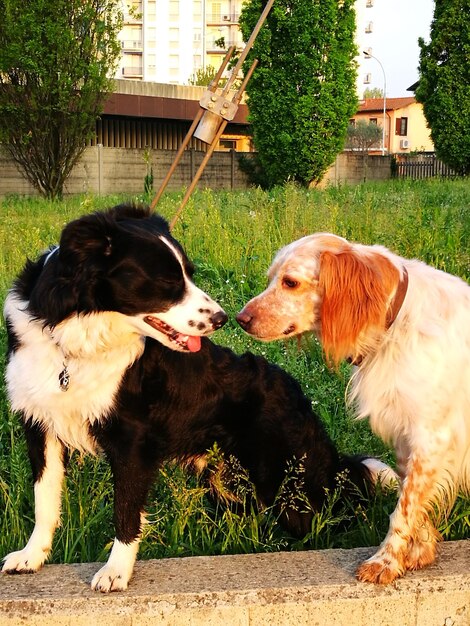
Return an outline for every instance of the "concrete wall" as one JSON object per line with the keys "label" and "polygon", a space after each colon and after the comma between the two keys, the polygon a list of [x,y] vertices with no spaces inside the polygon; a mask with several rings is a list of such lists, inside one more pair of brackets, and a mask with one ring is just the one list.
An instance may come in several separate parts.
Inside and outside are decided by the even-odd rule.
{"label": "concrete wall", "polygon": [[[144,189],[144,181],[148,168],[145,158],[146,151],[142,149],[108,148],[93,146],[87,148],[68,179],[64,189],[64,194],[92,193],[102,195],[113,193],[142,193]],[[246,175],[239,170],[237,152],[215,152],[209,161],[199,182],[199,188],[209,187],[213,189],[243,189],[249,186]],[[11,194],[28,195],[36,195],[35,190],[21,174],[14,163],[4,152],[0,150],[0,197]],[[190,150],[185,152],[167,187],[168,190],[179,190],[190,183],[206,153]],[[153,171],[155,192],[159,187],[175,157],[177,151],[160,150],[149,152],[149,163]]]}
{"label": "concrete wall", "polygon": [[391,156],[370,155],[365,158],[362,154],[345,152],[339,154],[335,162],[329,169],[321,182],[320,186],[323,187],[329,184],[358,184],[366,181],[383,180],[387,180],[391,178]]}
{"label": "concrete wall", "polygon": [[23,176],[12,159],[11,160],[0,148],[0,197],[3,196],[12,194],[25,195],[36,195],[36,191]]}
{"label": "concrete wall", "polygon": [[[64,189],[65,194],[92,193],[102,195],[113,193],[134,194],[142,193],[144,189],[144,179],[148,170],[144,149],[116,148],[109,148],[97,145],[87,148],[69,178]],[[323,179],[321,186],[332,184],[358,184],[366,180],[385,180],[391,177],[390,156],[369,156],[365,162],[363,155],[346,153],[340,154]],[[199,182],[199,188],[209,187],[213,189],[245,189],[250,185],[247,177],[238,167],[238,152],[215,152],[210,159]],[[0,197],[11,194],[28,195],[35,195],[35,190],[22,175],[10,158],[0,150]],[[184,154],[167,188],[169,190],[179,190],[191,182],[204,156],[203,152],[188,150]],[[176,151],[168,150],[152,150],[149,157],[154,177],[154,191],[158,190],[176,155]]]}
{"label": "concrete wall", "polygon": [[[177,151],[162,150],[149,152],[149,165],[145,161],[146,150],[136,149],[104,148],[98,145],[86,149],[85,153],[73,171],[65,187],[65,193],[70,194],[85,192],[90,192],[104,195],[111,193],[143,193],[144,181],[148,168],[152,168],[154,180],[153,188],[157,191],[174,160]],[[217,152],[212,155],[199,182],[199,188],[210,187],[214,189],[235,189],[246,188],[248,184],[246,177],[238,168],[236,152]],[[167,190],[179,190],[190,183],[205,155],[201,152],[190,150],[184,153],[168,185]]]}
{"label": "concrete wall", "polygon": [[0,575],[0,625],[5,626],[470,626],[470,541],[443,542],[437,562],[426,569],[410,573],[388,586],[359,583],[353,576],[358,564],[373,553],[373,548],[185,558],[138,561],[128,591],[120,593],[102,594],[90,591],[90,582],[100,564],[48,565],[36,574],[17,576]]}

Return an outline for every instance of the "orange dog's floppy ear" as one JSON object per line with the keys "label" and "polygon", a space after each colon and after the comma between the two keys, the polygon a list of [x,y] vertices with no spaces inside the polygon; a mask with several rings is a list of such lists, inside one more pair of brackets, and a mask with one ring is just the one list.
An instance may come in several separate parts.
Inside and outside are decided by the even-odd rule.
{"label": "orange dog's floppy ear", "polygon": [[399,282],[399,272],[388,259],[379,253],[372,252],[365,257],[352,250],[345,250],[338,253],[326,251],[321,254],[320,261],[319,288],[322,295],[321,316],[321,340],[326,357],[336,365],[343,359],[349,357],[355,358],[361,353],[361,349],[367,341],[367,330],[383,329],[385,325],[387,306],[390,295]]}

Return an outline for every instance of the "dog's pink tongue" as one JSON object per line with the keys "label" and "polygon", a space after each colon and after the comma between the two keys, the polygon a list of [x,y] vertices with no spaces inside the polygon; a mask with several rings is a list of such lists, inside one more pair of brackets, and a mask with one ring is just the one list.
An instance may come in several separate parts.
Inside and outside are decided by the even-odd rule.
{"label": "dog's pink tongue", "polygon": [[201,337],[199,336],[189,336],[188,340],[187,341],[187,345],[190,352],[196,352],[200,350],[201,346]]}

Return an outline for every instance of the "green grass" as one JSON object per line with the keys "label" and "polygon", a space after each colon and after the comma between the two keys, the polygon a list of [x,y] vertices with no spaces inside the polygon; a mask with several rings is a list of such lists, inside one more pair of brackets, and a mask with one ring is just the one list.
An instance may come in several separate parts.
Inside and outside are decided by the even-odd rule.
{"label": "green grass", "polygon": [[[285,368],[299,380],[338,447],[345,452],[374,454],[393,464],[393,453],[374,437],[365,421],[354,421],[344,402],[348,371],[346,364],[337,374],[326,368],[317,342],[312,338],[283,343],[261,344],[247,337],[232,319],[245,302],[265,286],[267,268],[278,247],[314,231],[330,231],[362,243],[381,243],[402,255],[419,259],[470,280],[470,180],[434,181],[402,181],[307,191],[291,185],[269,192],[254,190],[239,192],[197,191],[191,198],[173,232],[197,265],[196,282],[227,309],[232,321],[214,335],[214,341],[232,348],[237,353],[248,350],[261,354]],[[375,545],[384,537],[397,496],[379,491],[369,504],[356,506],[346,503],[340,511],[333,507],[338,494],[332,494],[325,510],[316,516],[310,534],[300,541],[282,532],[272,511],[257,511],[251,504],[249,483],[241,476],[241,495],[247,494],[248,512],[243,515],[213,504],[203,486],[179,468],[168,466],[162,470],[149,499],[147,526],[140,557],[156,557]],[[64,495],[62,525],[57,533],[51,560],[57,562],[105,560],[112,536],[112,479],[105,461],[75,456],[71,463]],[[0,205],[0,302],[27,256],[32,257],[57,240],[63,225],[76,216],[132,198],[84,196],[53,204],[39,199],[6,198]],[[4,387],[0,390],[0,555],[23,546],[33,526],[32,489],[29,464],[18,418],[9,412]],[[470,536],[470,500],[460,496],[451,515],[439,527],[446,541]],[[178,208],[183,194],[167,194],[157,210],[170,220]],[[3,321],[0,330],[2,373],[4,368],[5,327]]]}

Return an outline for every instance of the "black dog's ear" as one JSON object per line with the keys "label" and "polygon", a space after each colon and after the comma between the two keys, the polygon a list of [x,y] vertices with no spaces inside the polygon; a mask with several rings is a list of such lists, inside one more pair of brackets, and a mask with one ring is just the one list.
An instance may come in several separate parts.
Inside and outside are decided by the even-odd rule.
{"label": "black dog's ear", "polygon": [[107,257],[111,255],[113,246],[113,236],[116,231],[116,223],[112,216],[105,213],[96,213],[78,219],[69,223],[64,229],[61,236],[59,250],[59,257],[62,262],[68,265],[79,265],[86,259],[94,258],[96,260],[103,257]]}
{"label": "black dog's ear", "polygon": [[170,231],[168,222],[165,218],[158,214],[155,213],[150,216],[150,222],[155,225],[158,230],[164,235],[173,238]]}
{"label": "black dog's ear", "polygon": [[31,293],[29,303],[30,311],[39,318],[47,320],[53,327],[72,313],[77,313],[90,310],[96,301],[96,294],[101,291],[100,278],[109,262],[109,258],[113,250],[113,241],[118,227],[112,217],[104,213],[96,213],[78,219],[67,224],[62,232],[58,251],[44,264]]}
{"label": "black dog's ear", "polygon": [[132,220],[135,225],[137,226],[140,220],[146,220],[148,225],[155,226],[159,233],[167,236],[171,236],[168,222],[165,218],[158,214],[153,212],[148,205],[132,203],[124,203],[113,207],[107,211],[107,215],[111,216],[118,224]]}
{"label": "black dog's ear", "polygon": [[152,212],[149,206],[143,204],[123,203],[124,204],[117,205],[108,210],[108,215],[112,216],[117,222],[129,219],[145,219],[151,217]]}

